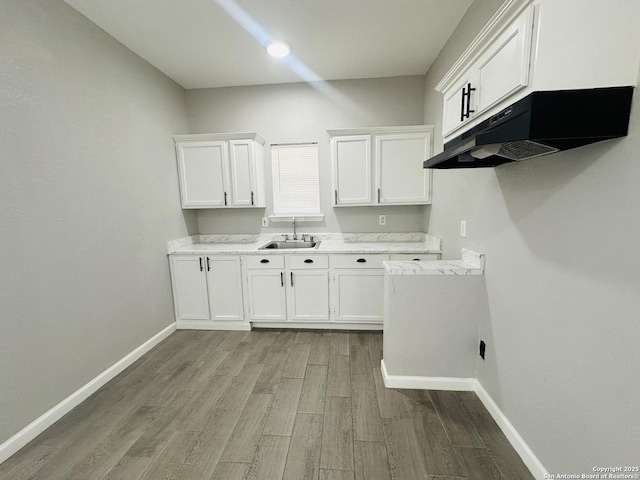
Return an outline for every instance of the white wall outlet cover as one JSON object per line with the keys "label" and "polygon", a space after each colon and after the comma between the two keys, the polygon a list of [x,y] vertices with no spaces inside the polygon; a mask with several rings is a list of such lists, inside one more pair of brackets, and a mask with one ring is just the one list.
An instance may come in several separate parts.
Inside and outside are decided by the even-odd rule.
{"label": "white wall outlet cover", "polygon": [[379,215],[379,225],[386,225],[386,215]]}
{"label": "white wall outlet cover", "polygon": [[466,237],[467,229],[467,227],[466,220],[461,220],[460,225],[460,236],[462,237]]}
{"label": "white wall outlet cover", "polygon": [[263,217],[262,220],[262,225],[263,227],[267,227],[268,225],[268,219],[267,217]]}

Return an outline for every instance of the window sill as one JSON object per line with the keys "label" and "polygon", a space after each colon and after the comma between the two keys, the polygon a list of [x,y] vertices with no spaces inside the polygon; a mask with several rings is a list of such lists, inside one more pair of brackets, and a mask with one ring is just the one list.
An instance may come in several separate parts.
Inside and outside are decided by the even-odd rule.
{"label": "window sill", "polygon": [[273,215],[269,216],[270,222],[279,223],[292,222],[294,217],[298,223],[298,221],[303,222],[320,222],[324,221],[324,214],[301,214],[299,215]]}

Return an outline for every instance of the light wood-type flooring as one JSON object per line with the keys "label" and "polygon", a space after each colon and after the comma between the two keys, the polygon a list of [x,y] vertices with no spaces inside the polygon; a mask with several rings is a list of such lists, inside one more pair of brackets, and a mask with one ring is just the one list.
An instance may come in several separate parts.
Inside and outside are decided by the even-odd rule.
{"label": "light wood-type flooring", "polygon": [[177,331],[11,458],[0,466],[0,478],[15,480],[37,479],[154,480],[316,479],[323,480],[461,480],[533,480],[531,475],[474,393],[385,389],[381,378],[382,334],[368,333],[269,331],[245,332]]}

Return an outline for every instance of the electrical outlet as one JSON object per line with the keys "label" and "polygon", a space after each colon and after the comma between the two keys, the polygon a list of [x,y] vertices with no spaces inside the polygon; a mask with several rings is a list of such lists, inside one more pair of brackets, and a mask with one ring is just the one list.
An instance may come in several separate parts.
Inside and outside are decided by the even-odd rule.
{"label": "electrical outlet", "polygon": [[386,225],[386,215],[379,215],[379,225],[383,226]]}
{"label": "electrical outlet", "polygon": [[268,217],[263,217],[262,220],[262,225],[263,227],[267,227],[268,225]]}
{"label": "electrical outlet", "polygon": [[485,360],[486,344],[483,340],[480,340],[479,347],[479,354],[482,359]]}
{"label": "electrical outlet", "polygon": [[460,225],[460,236],[462,237],[466,237],[467,235],[467,225],[466,220],[461,220]]}

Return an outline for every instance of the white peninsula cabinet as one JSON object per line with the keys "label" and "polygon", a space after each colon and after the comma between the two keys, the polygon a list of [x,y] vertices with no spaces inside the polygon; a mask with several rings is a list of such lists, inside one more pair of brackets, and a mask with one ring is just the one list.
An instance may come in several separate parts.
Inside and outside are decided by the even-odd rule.
{"label": "white peninsula cabinet", "polygon": [[264,147],[265,140],[256,133],[240,133],[238,134],[204,134],[175,136],[182,208],[265,208]]}
{"label": "white peninsula cabinet", "polygon": [[422,163],[432,155],[433,126],[409,126],[378,128],[334,130],[328,132],[331,138],[331,153],[333,172],[333,206],[411,205],[431,203],[431,182],[430,171],[423,168]]}
{"label": "white peninsula cabinet", "polygon": [[250,325],[245,319],[243,303],[242,278],[240,257],[231,255],[171,255],[170,261],[176,319],[178,328],[184,329],[239,330],[250,330]]}
{"label": "white peninsula cabinet", "polygon": [[247,304],[250,320],[257,323],[266,322],[329,322],[329,279],[327,255],[309,254],[311,255],[270,255],[246,257],[246,274],[248,286],[248,295]]}

